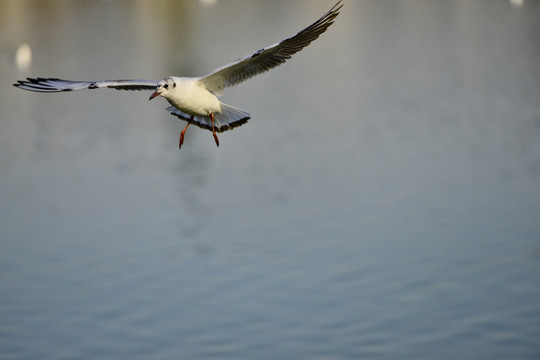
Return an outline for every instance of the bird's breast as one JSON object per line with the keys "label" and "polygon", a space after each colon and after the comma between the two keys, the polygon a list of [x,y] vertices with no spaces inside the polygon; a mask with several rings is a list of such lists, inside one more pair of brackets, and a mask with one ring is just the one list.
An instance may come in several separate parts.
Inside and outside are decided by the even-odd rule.
{"label": "bird's breast", "polygon": [[187,78],[175,78],[176,85],[175,90],[168,99],[169,102],[178,109],[191,115],[206,116],[212,113],[220,113],[221,109],[220,102],[217,97],[200,84],[198,80]]}

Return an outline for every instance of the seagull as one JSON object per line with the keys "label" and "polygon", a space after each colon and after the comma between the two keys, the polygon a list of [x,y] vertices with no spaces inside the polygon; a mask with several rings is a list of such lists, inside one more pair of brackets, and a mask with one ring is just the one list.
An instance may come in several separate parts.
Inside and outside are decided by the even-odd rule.
{"label": "seagull", "polygon": [[148,100],[161,96],[172,105],[166,109],[173,115],[187,123],[180,133],[179,148],[182,147],[186,131],[191,124],[211,131],[216,144],[219,148],[219,140],[216,133],[230,130],[244,124],[251,118],[248,112],[223,103],[217,98],[223,94],[225,88],[233,86],[243,82],[254,76],[265,72],[280,65],[320,36],[334,21],[343,5],[339,0],[329,11],[312,24],[294,35],[274,44],[256,51],[229,64],[218,68],[206,76],[198,77],[180,77],[172,76],[166,77],[159,81],[149,80],[76,81],[41,77],[19,80],[13,85],[24,90],[47,93],[72,91],[86,89],[110,88],[120,90],[154,90]]}

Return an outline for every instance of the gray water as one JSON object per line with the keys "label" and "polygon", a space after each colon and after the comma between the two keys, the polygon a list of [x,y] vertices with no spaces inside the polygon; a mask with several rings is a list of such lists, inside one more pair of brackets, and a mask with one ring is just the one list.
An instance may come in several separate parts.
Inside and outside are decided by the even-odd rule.
{"label": "gray water", "polygon": [[[251,112],[249,124],[220,135],[221,146],[216,148],[210,132],[191,126],[182,151],[177,149],[182,122],[166,113],[163,98],[147,102],[149,92],[94,91],[37,95],[10,86],[25,76],[47,76],[81,80],[120,78],[160,78],[169,75],[197,76],[298,31],[332,7],[331,1],[220,1],[211,6],[195,1],[1,1],[0,6],[0,247],[0,359],[540,359],[540,1],[346,1],[341,15],[327,33],[284,65],[227,91],[223,101]],[[16,61],[16,51],[26,42],[32,51],[32,62],[22,55]]]}

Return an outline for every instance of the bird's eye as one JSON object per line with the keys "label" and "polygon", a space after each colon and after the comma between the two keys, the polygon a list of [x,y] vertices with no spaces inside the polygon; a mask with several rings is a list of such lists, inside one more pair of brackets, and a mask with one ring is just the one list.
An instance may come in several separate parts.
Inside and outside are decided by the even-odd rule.
{"label": "bird's eye", "polygon": [[170,86],[167,84],[165,84],[164,87],[166,89]]}

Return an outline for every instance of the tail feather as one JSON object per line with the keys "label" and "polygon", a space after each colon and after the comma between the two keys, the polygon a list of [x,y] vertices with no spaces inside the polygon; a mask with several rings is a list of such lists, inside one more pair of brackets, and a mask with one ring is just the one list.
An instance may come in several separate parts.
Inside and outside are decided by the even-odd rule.
{"label": "tail feather", "polygon": [[[246,123],[250,118],[250,114],[240,109],[221,103],[221,113],[214,113],[214,124],[216,132],[224,132],[240,126]],[[191,120],[191,115],[181,111],[173,106],[166,108],[171,114],[185,121],[191,121],[193,124],[205,129],[212,131],[212,123],[209,116],[194,116],[193,120]]]}

